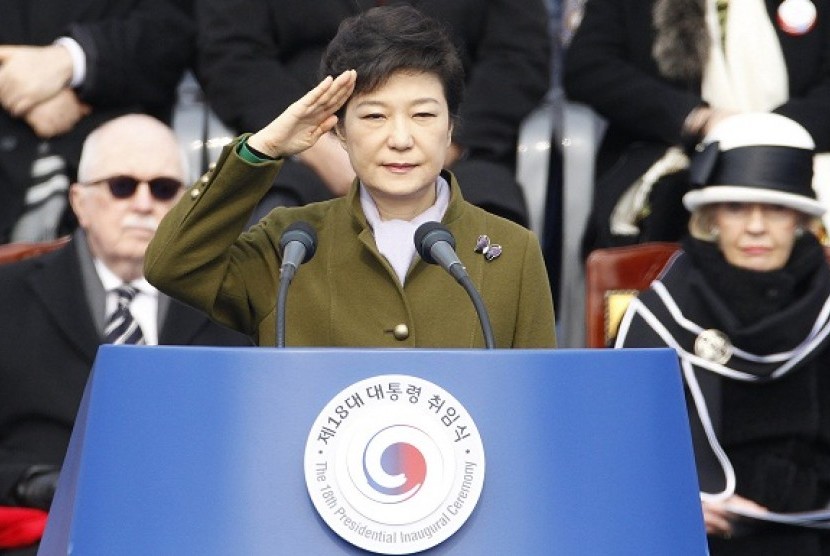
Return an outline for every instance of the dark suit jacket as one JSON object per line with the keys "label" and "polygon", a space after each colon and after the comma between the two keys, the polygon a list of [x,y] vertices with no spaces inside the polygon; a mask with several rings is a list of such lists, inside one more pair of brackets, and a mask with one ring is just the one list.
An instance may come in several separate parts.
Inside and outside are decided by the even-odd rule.
{"label": "dark suit jacket", "polygon": [[[3,0],[0,30],[0,44],[48,45],[61,36],[69,36],[77,40],[86,54],[87,68],[86,80],[77,92],[81,100],[93,106],[93,112],[68,133],[49,140],[52,150],[67,160],[70,180],[74,179],[83,140],[91,130],[112,117],[130,112],[145,112],[165,121],[170,121],[178,82],[184,69],[190,64],[195,48],[195,30],[189,14],[193,0]],[[30,181],[31,164],[40,141],[24,121],[13,118],[0,107],[0,242],[8,241],[8,235],[22,208],[25,191]]]}
{"label": "dark suit jacket", "polygon": [[[464,197],[473,204],[526,224],[524,201],[513,174],[513,168],[519,123],[542,99],[550,84],[550,39],[548,33],[548,16],[543,0],[409,0],[401,3],[409,4],[448,26],[466,71],[466,92],[460,112],[461,124],[454,132],[454,140],[469,150],[469,157],[451,168],[464,186]],[[224,122],[239,133],[258,131],[317,83],[320,57],[342,20],[381,3],[373,0],[328,0],[324,2],[301,0],[200,0],[196,2],[199,33],[198,74],[212,107]],[[311,172],[304,173],[288,161],[277,184],[290,189],[303,203],[330,198],[331,194]]]}
{"label": "dark suit jacket", "polygon": [[[0,505],[13,503],[8,493],[25,468],[33,464],[60,465],[65,454],[78,405],[101,340],[87,300],[76,246],[72,243],[53,253],[0,267]],[[212,322],[201,312],[172,300],[159,333],[160,344],[252,346],[249,338]]]}

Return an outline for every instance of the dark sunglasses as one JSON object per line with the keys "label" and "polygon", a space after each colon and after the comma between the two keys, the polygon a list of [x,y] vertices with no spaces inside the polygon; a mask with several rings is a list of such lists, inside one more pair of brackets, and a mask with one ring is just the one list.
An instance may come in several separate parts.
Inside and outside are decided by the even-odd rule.
{"label": "dark sunglasses", "polygon": [[102,179],[86,184],[91,185],[101,183],[106,183],[113,197],[119,199],[126,199],[132,197],[135,193],[139,184],[145,181],[148,185],[152,196],[157,200],[162,201],[173,199],[183,186],[182,182],[174,178],[164,177],[159,177],[148,180],[140,180],[131,176],[122,175]]}

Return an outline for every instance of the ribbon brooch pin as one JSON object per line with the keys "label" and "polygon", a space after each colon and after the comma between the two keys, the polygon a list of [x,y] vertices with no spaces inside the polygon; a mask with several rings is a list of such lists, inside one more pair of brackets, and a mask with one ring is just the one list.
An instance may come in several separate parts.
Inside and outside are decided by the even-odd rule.
{"label": "ribbon brooch pin", "polygon": [[486,235],[479,235],[475,247],[475,252],[483,254],[483,255],[487,261],[491,261],[499,257],[502,252],[502,248],[499,244],[491,243],[490,238]]}

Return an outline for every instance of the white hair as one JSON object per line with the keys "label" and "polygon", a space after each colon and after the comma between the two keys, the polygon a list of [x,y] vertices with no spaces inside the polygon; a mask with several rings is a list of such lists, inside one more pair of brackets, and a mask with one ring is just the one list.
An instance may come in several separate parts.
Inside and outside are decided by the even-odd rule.
{"label": "white hair", "polygon": [[164,123],[149,115],[137,113],[131,113],[111,119],[94,129],[86,138],[84,142],[78,168],[78,181],[82,183],[98,177],[93,173],[104,144],[112,139],[112,136],[121,133],[136,134],[149,131],[168,135],[172,143],[176,145],[181,163],[181,179],[186,182],[189,178],[189,160],[177,137],[172,129]]}

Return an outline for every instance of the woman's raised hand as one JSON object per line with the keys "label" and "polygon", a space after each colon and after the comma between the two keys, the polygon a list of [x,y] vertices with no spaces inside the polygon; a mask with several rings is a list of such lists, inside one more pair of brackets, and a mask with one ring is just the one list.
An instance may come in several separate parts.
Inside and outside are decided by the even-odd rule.
{"label": "woman's raised hand", "polygon": [[354,90],[356,75],[355,70],[347,70],[335,78],[326,77],[315,87],[294,103],[263,129],[249,137],[248,143],[253,149],[275,158],[291,156],[309,148],[325,133],[333,129],[337,122],[336,112],[345,104]]}

